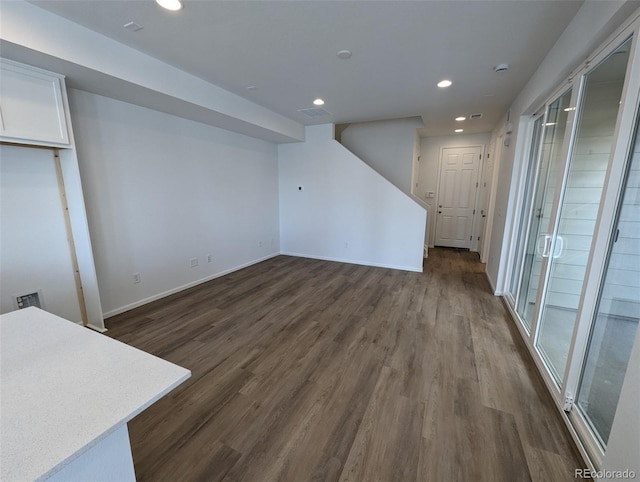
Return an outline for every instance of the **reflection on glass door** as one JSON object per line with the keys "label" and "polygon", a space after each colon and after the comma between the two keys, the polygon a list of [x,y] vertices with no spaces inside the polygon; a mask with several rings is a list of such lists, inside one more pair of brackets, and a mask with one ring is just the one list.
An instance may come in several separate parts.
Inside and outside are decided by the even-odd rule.
{"label": "reflection on glass door", "polygon": [[614,133],[629,56],[630,39],[586,75],[574,144],[559,212],[556,234],[553,240],[551,250],[547,250],[543,255],[551,258],[548,279],[536,342],[536,346],[555,380],[560,386],[564,376],[568,354],[573,332],[601,197],[614,137]]}
{"label": "reflection on glass door", "polygon": [[[544,130],[541,156],[537,165],[537,172],[533,171],[529,173],[529,183],[534,187],[532,205],[527,207],[530,217],[528,233],[524,246],[524,254],[519,288],[516,303],[516,311],[529,331],[535,311],[544,250],[548,247],[553,226],[550,226],[553,203],[562,176],[563,160],[563,146],[566,130],[566,126],[572,92],[569,90],[549,106],[543,126]],[[543,123],[541,118],[536,123],[536,129],[539,122]]]}
{"label": "reflection on glass door", "polygon": [[599,296],[596,314],[593,322],[587,354],[577,398],[577,405],[604,447],[607,443],[640,317],[640,137],[637,133],[632,160],[627,173],[626,184],[618,214],[616,229],[609,252],[606,272]]}

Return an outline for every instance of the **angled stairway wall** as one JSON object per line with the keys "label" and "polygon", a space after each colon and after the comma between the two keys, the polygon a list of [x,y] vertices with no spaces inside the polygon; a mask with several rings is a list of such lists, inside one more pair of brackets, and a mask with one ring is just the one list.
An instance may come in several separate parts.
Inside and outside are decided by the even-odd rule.
{"label": "angled stairway wall", "polygon": [[350,124],[341,131],[340,141],[343,145],[406,194],[410,195],[412,191],[412,172],[419,147],[419,141],[416,142],[417,134],[416,129],[424,127],[421,117],[411,117],[407,118],[357,123]]}
{"label": "angled stairway wall", "polygon": [[305,143],[278,145],[279,173],[280,228],[281,253],[285,254],[422,272],[423,251],[426,217],[426,210],[377,172],[334,139],[333,125],[307,126]]}

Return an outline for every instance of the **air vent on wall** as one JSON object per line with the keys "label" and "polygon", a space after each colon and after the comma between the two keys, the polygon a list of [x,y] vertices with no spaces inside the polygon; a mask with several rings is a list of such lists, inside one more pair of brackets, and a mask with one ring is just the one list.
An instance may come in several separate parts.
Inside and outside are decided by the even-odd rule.
{"label": "air vent on wall", "polygon": [[469,119],[473,120],[474,119],[479,119],[483,117],[483,114],[481,113],[477,113],[475,114],[471,114],[469,117]]}
{"label": "air vent on wall", "polygon": [[321,116],[330,115],[329,113],[326,109],[319,107],[315,107],[317,108],[312,108],[300,109],[297,111],[311,118],[319,117]]}

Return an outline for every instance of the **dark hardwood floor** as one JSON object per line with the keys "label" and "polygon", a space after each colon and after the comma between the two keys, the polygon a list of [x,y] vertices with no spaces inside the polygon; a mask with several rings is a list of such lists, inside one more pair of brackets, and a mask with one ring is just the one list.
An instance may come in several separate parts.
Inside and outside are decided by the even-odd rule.
{"label": "dark hardwood floor", "polygon": [[374,482],[531,481],[549,482],[574,480],[574,469],[584,467],[500,299],[492,295],[476,254],[452,249],[433,249],[422,274],[307,259],[280,256],[112,318],[108,320],[108,335],[192,370],[192,378],[129,423],[136,476],[143,481],[333,481]]}

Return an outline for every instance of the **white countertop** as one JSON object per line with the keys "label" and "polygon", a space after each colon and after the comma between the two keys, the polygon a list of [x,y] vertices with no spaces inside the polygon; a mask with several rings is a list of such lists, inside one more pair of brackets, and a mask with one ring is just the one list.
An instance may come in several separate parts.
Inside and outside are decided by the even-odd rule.
{"label": "white countertop", "polygon": [[78,325],[36,308],[28,308],[0,316],[0,481],[36,480],[49,477],[188,378],[190,371]]}

